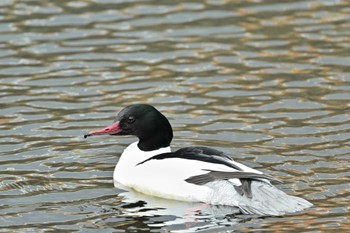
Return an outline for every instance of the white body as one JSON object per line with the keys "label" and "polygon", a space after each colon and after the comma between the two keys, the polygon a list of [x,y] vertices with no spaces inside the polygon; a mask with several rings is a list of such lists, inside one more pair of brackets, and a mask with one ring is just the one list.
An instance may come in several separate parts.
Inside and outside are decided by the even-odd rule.
{"label": "white body", "polygon": [[[252,181],[251,186],[253,198],[249,198],[241,195],[235,190],[234,185],[241,186],[240,179],[222,180],[211,182],[205,185],[197,185],[184,181],[190,177],[208,173],[205,169],[220,171],[234,172],[238,170],[224,165],[194,160],[176,158],[158,159],[160,160],[153,159],[141,164],[138,164],[156,155],[164,153],[171,152],[169,147],[163,148],[153,151],[145,152],[140,150],[135,142],[128,146],[124,151],[114,171],[113,177],[115,182],[124,185],[142,193],[163,198],[195,202],[203,202],[208,204],[236,206],[240,208],[243,213],[265,215],[281,215],[290,212],[299,211],[308,207],[312,206],[312,204],[301,198],[290,196],[279,190],[266,180],[256,181]],[[261,172],[231,160],[230,162],[247,172],[262,174]]]}

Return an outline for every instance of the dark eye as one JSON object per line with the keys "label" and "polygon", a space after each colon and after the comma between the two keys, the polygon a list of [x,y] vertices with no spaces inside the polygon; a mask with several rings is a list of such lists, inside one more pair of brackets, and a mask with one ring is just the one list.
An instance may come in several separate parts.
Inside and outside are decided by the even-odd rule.
{"label": "dark eye", "polygon": [[135,117],[134,116],[130,116],[127,118],[127,122],[130,124],[131,124],[135,121]]}

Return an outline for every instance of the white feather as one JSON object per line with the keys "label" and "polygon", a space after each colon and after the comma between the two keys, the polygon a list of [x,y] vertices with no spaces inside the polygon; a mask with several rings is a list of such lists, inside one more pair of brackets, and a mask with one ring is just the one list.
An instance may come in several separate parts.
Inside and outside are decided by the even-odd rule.
{"label": "white feather", "polygon": [[[312,204],[300,198],[290,196],[279,190],[272,185],[267,181],[253,181],[251,186],[253,198],[242,196],[235,190],[234,185],[238,186],[242,185],[239,179],[235,179],[216,181],[203,185],[196,185],[185,181],[187,178],[207,173],[205,170],[210,170],[230,172],[234,172],[238,170],[225,165],[194,160],[176,158],[158,159],[152,159],[142,164],[138,164],[156,155],[171,152],[170,147],[163,148],[153,151],[145,152],[140,150],[135,142],[128,146],[124,151],[114,171],[114,181],[148,195],[184,201],[203,202],[210,204],[215,204],[235,206],[239,207],[243,213],[258,214],[280,215],[289,212],[294,212],[311,206]],[[239,167],[245,172],[251,172],[261,174],[263,173],[234,161],[229,161]]]}

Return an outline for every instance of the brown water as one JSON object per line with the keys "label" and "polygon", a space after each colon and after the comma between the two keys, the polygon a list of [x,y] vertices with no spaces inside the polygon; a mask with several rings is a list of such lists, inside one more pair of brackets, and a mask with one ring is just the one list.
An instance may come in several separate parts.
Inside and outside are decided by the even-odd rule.
{"label": "brown water", "polygon": [[[1,0],[0,5],[0,129],[0,232],[7,232],[246,232],[266,231],[287,232],[350,232],[349,197],[350,165],[350,56],[350,2],[345,0],[301,1],[205,1],[201,2],[85,0],[77,1],[19,1]],[[304,212],[278,218],[274,217],[232,216],[229,209],[149,198],[135,193],[123,193],[112,186],[112,173],[122,150],[136,138],[96,137],[84,141],[82,135],[87,131],[108,125],[120,109],[127,105],[141,102],[155,105],[171,120],[175,133],[173,148],[192,145],[206,145],[225,151],[238,161],[274,176],[284,182],[277,186],[291,194],[306,198],[315,206]]]}

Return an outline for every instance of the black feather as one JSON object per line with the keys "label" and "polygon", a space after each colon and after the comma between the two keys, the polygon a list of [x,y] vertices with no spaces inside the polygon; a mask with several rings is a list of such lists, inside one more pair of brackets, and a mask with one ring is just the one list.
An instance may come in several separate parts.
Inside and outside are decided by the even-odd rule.
{"label": "black feather", "polygon": [[207,170],[203,170],[208,172],[208,173],[200,175],[190,177],[185,180],[186,182],[198,185],[204,185],[210,182],[212,182],[218,180],[225,180],[234,179],[236,178],[240,180],[242,184],[243,185],[239,186],[234,185],[235,190],[242,196],[244,195],[248,197],[248,198],[252,198],[251,183],[254,180],[259,180],[264,179],[278,181],[278,180],[268,175],[249,172],[244,172],[240,171],[236,172],[227,172]]}
{"label": "black feather", "polygon": [[138,165],[140,165],[147,162],[151,160],[157,160],[175,158],[185,159],[192,160],[196,160],[204,162],[219,164],[225,165],[240,171],[242,170],[241,168],[231,163],[232,159],[229,156],[222,152],[211,148],[203,147],[185,147],[187,148],[183,148],[171,153],[165,153],[154,156],[137,164]]}

